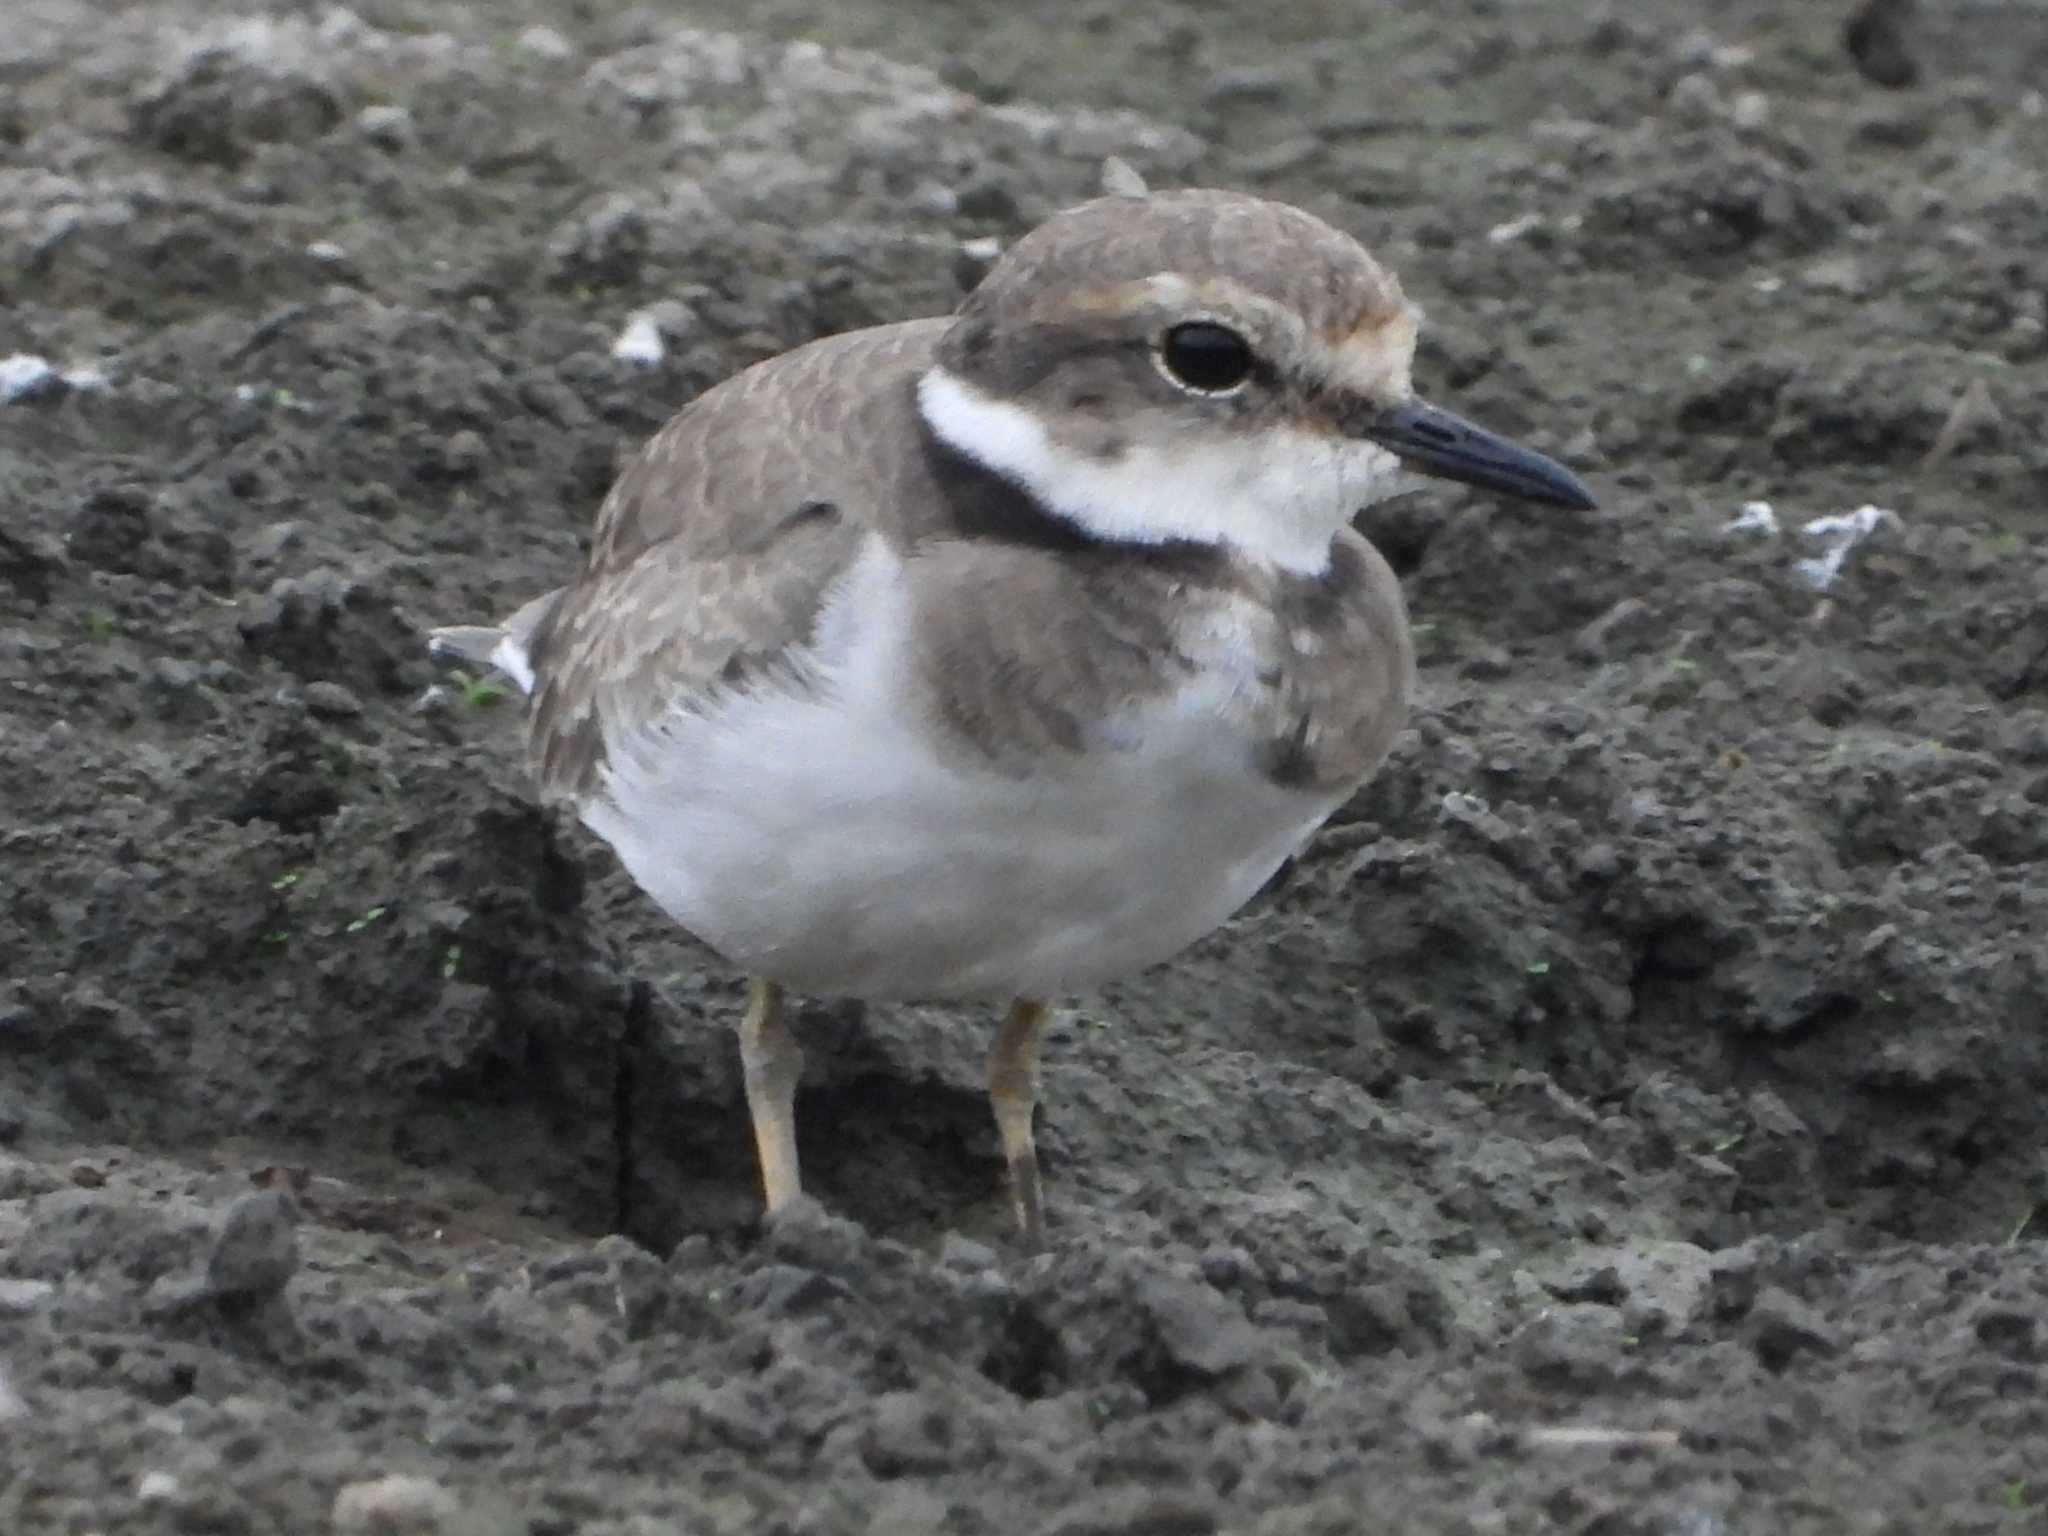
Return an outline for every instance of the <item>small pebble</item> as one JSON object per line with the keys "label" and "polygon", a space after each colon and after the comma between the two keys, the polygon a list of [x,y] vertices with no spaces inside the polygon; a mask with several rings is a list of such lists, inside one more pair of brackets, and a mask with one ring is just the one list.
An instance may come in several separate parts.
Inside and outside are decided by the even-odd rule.
{"label": "small pebble", "polygon": [[449,435],[440,446],[437,468],[446,478],[458,480],[472,479],[480,472],[488,456],[487,448],[481,435],[472,429],[463,428]]}
{"label": "small pebble", "polygon": [[632,315],[612,345],[611,356],[616,360],[642,367],[655,367],[665,358],[666,346],[658,323],[650,311],[642,310]]}
{"label": "small pebble", "polygon": [[993,1248],[955,1232],[948,1232],[944,1238],[940,1253],[940,1261],[946,1268],[965,1272],[982,1271],[995,1267],[999,1257]]}
{"label": "small pebble", "polygon": [[561,33],[550,27],[539,25],[527,27],[518,38],[520,48],[540,58],[559,61],[572,57],[574,47]]}
{"label": "small pebble", "polygon": [[282,521],[265,526],[251,538],[247,554],[253,562],[274,561],[301,543],[303,539],[302,525],[294,521]]}
{"label": "small pebble", "polygon": [[1779,1288],[1765,1288],[1758,1296],[1748,1315],[1748,1340],[1759,1360],[1769,1371],[1781,1371],[1800,1353],[1828,1356],[1838,1353],[1844,1345],[1840,1334],[1822,1319],[1815,1309]]}
{"label": "small pebble", "polygon": [[1684,123],[1695,125],[1704,124],[1723,114],[1724,106],[1718,87],[1706,74],[1694,73],[1683,77],[1673,86],[1668,99],[1668,106],[1674,117]]}
{"label": "small pebble", "polygon": [[31,1411],[27,1402],[15,1392],[4,1373],[0,1373],[0,1425],[28,1417]]}
{"label": "small pebble", "polygon": [[61,376],[45,358],[24,354],[16,354],[0,360],[0,403],[60,392],[63,386]]}
{"label": "small pebble", "polygon": [[411,113],[403,107],[388,104],[367,107],[357,116],[357,128],[364,138],[379,148],[392,153],[399,153],[411,148],[416,139],[416,126]]}
{"label": "small pebble", "polygon": [[340,683],[324,679],[310,682],[305,686],[304,699],[307,709],[316,716],[329,719],[348,719],[360,716],[364,710],[361,702],[352,691]]}
{"label": "small pebble", "polygon": [[207,1288],[215,1298],[261,1300],[280,1295],[298,1266],[296,1209],[289,1195],[269,1189],[243,1196],[230,1207],[208,1261]]}
{"label": "small pebble", "polygon": [[330,1520],[336,1536],[436,1536],[450,1528],[460,1511],[455,1497],[437,1483],[419,1476],[394,1475],[344,1486],[337,1495]]}
{"label": "small pebble", "polygon": [[56,1285],[47,1281],[30,1279],[0,1278],[0,1317],[21,1317],[33,1312],[55,1293]]}

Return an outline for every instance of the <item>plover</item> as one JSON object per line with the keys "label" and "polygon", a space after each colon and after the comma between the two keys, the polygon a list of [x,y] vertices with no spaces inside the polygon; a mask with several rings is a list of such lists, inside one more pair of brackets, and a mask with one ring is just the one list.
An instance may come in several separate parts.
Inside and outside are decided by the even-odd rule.
{"label": "plover", "polygon": [[1247,195],[1122,188],[1057,215],[1010,247],[953,314],[826,337],[751,368],[694,400],[649,441],[600,506],[586,570],[496,626],[436,630],[438,652],[500,667],[529,695],[529,758],[543,797],[570,804],[663,910],[753,979],[738,1038],[768,1213],[800,1194],[794,1100],[803,1056],[784,1019],[784,989],[874,999],[1007,1001],[986,1078],[1018,1227],[1035,1247],[1044,1227],[1033,1131],[1038,1049],[1052,1001],[1160,962],[1228,920],[1376,769],[1402,723],[1414,676],[1408,621],[1396,576],[1350,521],[1410,469],[1569,509],[1594,505],[1570,470],[1416,398],[1410,376],[1419,316],[1394,277],[1351,238],[1305,211]]}

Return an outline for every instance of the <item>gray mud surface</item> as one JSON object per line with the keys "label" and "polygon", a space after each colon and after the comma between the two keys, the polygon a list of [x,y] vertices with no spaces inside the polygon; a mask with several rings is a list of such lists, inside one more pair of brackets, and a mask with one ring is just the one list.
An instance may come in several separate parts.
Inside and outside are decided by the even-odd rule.
{"label": "gray mud surface", "polygon": [[[897,1533],[1726,1533],[2041,1531],[2048,1520],[2048,976],[2048,106],[2048,10],[2027,3],[1932,6],[1852,61],[1833,4],[928,5],[788,0],[736,14],[715,6],[286,4],[236,14],[177,1],[6,0],[0,20],[0,356],[18,389],[0,426],[0,1532]],[[1425,663],[1419,712],[1391,762],[1267,902],[1172,966],[1075,1005],[1049,1041],[1042,1127],[1055,1243],[1035,1261],[1009,1245],[979,1070],[990,1016],[809,1003],[802,1138],[821,1208],[763,1234],[733,1042],[740,981],[663,921],[589,839],[528,805],[502,692],[429,667],[423,628],[490,616],[567,575],[619,456],[717,378],[822,332],[950,308],[997,241],[1089,192],[1111,151],[1162,183],[1230,184],[1302,201],[1374,244],[1431,313],[1419,376],[1442,402],[1569,458],[1603,496],[1598,514],[1544,514],[1433,486],[1368,516],[1407,581]],[[1893,512],[1817,589],[1805,521],[1870,503]],[[612,341],[648,305],[667,345],[657,366],[615,360]],[[1752,499],[1776,506],[1777,535],[1726,531]]]}

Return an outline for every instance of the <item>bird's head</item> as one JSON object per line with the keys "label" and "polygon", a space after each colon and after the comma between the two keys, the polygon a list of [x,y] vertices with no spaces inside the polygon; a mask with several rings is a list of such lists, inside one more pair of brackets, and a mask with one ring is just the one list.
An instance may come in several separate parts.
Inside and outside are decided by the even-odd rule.
{"label": "bird's head", "polygon": [[1565,466],[1416,398],[1410,376],[1420,316],[1394,277],[1354,240],[1304,210],[1240,194],[1196,190],[1103,197],[1057,215],[1014,244],[962,305],[918,391],[928,426],[954,449],[1018,485],[1084,535],[1107,541],[1221,543],[1280,568],[1311,574],[1327,565],[1332,540],[1360,508],[1389,493],[1403,468],[1572,509],[1594,505],[1586,488]]}

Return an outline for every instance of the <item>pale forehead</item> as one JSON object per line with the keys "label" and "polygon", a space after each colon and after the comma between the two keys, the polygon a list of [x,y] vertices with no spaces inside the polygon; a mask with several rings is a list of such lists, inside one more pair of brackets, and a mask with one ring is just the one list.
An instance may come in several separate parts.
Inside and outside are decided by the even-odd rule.
{"label": "pale forehead", "polygon": [[1383,324],[1409,313],[1397,281],[1350,237],[1301,209],[1239,194],[1200,189],[1100,199],[1055,216],[1016,244],[962,307],[996,320],[1008,311],[1026,312],[1088,293],[1131,288],[1169,276],[1189,288],[1271,305],[1292,314],[1308,332],[1336,345],[1364,325]]}

